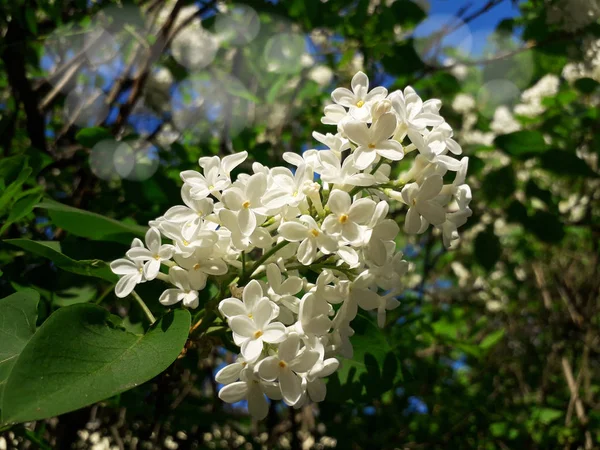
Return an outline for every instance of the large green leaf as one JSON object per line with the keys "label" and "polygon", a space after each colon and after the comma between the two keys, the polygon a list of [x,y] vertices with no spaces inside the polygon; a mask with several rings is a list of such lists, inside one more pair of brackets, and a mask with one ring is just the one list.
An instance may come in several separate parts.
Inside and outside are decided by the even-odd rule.
{"label": "large green leaf", "polygon": [[30,289],[26,289],[0,300],[0,416],[1,418],[2,412],[1,408],[8,379],[15,364],[21,353],[35,332],[37,313],[37,307],[39,300],[39,294],[34,290]]}
{"label": "large green leaf", "polygon": [[573,152],[565,151],[557,149],[552,149],[540,156],[540,164],[542,168],[558,175],[566,176],[575,178],[584,177],[589,177],[594,178],[599,176],[599,174],[593,171],[587,163],[581,159]]}
{"label": "large green leaf", "polygon": [[368,317],[359,314],[351,325],[356,334],[350,338],[354,351],[353,358],[340,358],[340,367],[337,376],[343,388],[341,392],[337,392],[335,387],[332,396],[337,399],[352,398],[357,399],[366,393],[369,397],[378,396],[390,389],[398,382],[402,380],[402,372],[396,357],[382,330]]}
{"label": "large green leaf", "polygon": [[72,207],[53,201],[45,201],[36,206],[40,208],[48,210],[53,223],[57,226],[77,236],[98,240],[103,240],[112,241],[129,244],[134,237],[143,237],[147,228],[134,224],[130,224],[122,222],[94,213]]}
{"label": "large green leaf", "polygon": [[89,304],[78,304],[59,309],[44,323],[29,341],[18,358],[6,383],[5,394],[0,407],[0,425],[41,419],[69,412],[105,399],[144,383],[162,372],[176,359],[186,342],[191,320],[188,310],[176,310],[161,318],[145,335],[135,335],[115,326],[113,317],[101,307]]}
{"label": "large green leaf", "polygon": [[543,135],[538,131],[527,131],[519,131],[497,137],[494,142],[496,146],[510,155],[522,158],[526,158],[530,156],[534,156],[547,150],[547,144],[545,143]]}
{"label": "large green leaf", "polygon": [[99,142],[105,139],[112,139],[113,137],[111,133],[107,129],[100,127],[89,127],[80,130],[76,135],[76,140],[81,144],[86,147],[91,148],[95,146]]}
{"label": "large green leaf", "polygon": [[55,241],[35,241],[27,239],[8,239],[3,241],[21,248],[27,251],[51,260],[58,267],[64,270],[81,275],[89,276],[103,279],[112,282],[116,282],[118,277],[112,273],[109,266],[106,262],[99,260],[75,260],[61,253],[60,243]]}
{"label": "large green leaf", "polygon": [[11,224],[18,221],[24,217],[32,211],[34,207],[39,201],[43,193],[34,191],[23,196],[17,200],[11,208],[9,215],[4,224],[0,229],[0,234],[4,233],[4,231],[8,229]]}

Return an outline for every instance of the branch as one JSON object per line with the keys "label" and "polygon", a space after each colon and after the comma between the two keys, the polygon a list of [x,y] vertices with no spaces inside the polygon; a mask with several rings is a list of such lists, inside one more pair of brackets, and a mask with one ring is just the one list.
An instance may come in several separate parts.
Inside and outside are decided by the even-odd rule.
{"label": "branch", "polygon": [[[570,363],[566,357],[563,357],[561,361],[565,378],[567,382],[571,395],[571,401],[575,403],[575,408],[578,418],[582,425],[587,425],[588,419],[584,409],[583,404],[578,394],[578,385],[575,381]],[[593,447],[590,430],[585,430],[585,450],[591,450]]]}
{"label": "branch", "polygon": [[24,32],[18,24],[13,20],[9,25],[5,38],[6,46],[0,55],[5,67],[7,74],[9,83],[18,101],[22,102],[26,115],[26,127],[32,146],[46,153],[49,153],[46,143],[45,130],[45,121],[44,116],[38,107],[38,99],[36,94],[33,90],[26,73],[26,64],[25,57],[27,49]]}
{"label": "branch", "polygon": [[151,66],[158,60],[164,48],[168,45],[171,31],[179,12],[184,5],[184,0],[178,0],[165,23],[161,29],[157,40],[150,49],[149,55],[145,60],[140,75],[134,80],[130,95],[125,103],[121,107],[113,129],[115,135],[119,134],[126,122],[134,107],[143,91],[143,88],[148,78]]}

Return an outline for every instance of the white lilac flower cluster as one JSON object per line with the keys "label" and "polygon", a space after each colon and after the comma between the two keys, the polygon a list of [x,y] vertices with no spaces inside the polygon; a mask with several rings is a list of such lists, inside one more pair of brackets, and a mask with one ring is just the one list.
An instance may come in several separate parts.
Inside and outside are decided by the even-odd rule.
{"label": "white lilac flower cluster", "polygon": [[[121,277],[115,288],[118,297],[128,296],[137,284],[157,278],[172,284],[159,298],[166,307],[182,302],[185,307],[196,308],[209,275],[220,288],[214,304],[232,331],[234,343],[241,348],[237,361],[218,372],[215,379],[224,385],[218,396],[230,404],[247,398],[251,415],[263,419],[268,411],[266,396],[297,407],[310,400],[320,402],[326,395],[324,379],[339,368],[338,356],[352,358],[351,323],[360,309],[376,312],[379,326],[385,325],[387,311],[400,305],[396,298],[402,291],[401,279],[409,267],[394,242],[401,228],[388,216],[390,200],[396,200],[408,206],[403,227],[407,234],[423,233],[431,224],[440,232],[447,247],[458,238],[457,230],[470,216],[471,191],[465,183],[468,158],[455,159],[463,150],[453,139],[453,131],[440,115],[440,100],[423,101],[411,87],[389,94],[383,86],[369,90],[369,78],[361,71],[352,78],[352,90],[338,88],[332,92],[333,104],[326,107],[322,123],[337,126],[336,134],[312,134],[327,150],[308,150],[301,155],[286,152],[282,157],[293,169],[282,167],[269,168],[254,162],[251,173],[243,173],[232,179],[231,172],[246,160],[247,153],[199,158],[200,171],[181,172],[183,205],[175,206],[150,224],[145,243],[135,240],[125,259],[114,260],[110,268]],[[390,162],[399,161],[412,151],[416,156],[410,169],[392,181]],[[444,177],[449,171],[452,182],[444,184]],[[223,299],[223,292],[231,292],[232,297]],[[160,271],[161,265],[168,268],[168,275]],[[211,301],[201,306],[209,310]]]}

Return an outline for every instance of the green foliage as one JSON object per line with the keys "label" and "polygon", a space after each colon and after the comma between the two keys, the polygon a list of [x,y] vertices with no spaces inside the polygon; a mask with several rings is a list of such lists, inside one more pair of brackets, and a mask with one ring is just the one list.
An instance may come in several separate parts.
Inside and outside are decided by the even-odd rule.
{"label": "green foliage", "polygon": [[535,131],[518,131],[508,134],[498,136],[495,141],[496,146],[510,155],[519,158],[526,158],[531,157],[538,153],[542,153],[546,151],[548,147],[544,140],[542,133]]}
{"label": "green foliage", "polygon": [[110,282],[117,282],[117,276],[111,272],[107,263],[100,260],[86,260],[76,261],[62,253],[60,243],[53,241],[34,241],[26,239],[10,239],[3,241],[21,248],[33,254],[49,259],[58,267],[62,269],[76,274],[101,278]]}
{"label": "green foliage", "polygon": [[130,244],[133,237],[143,237],[147,228],[134,224],[121,222],[95,213],[75,208],[52,201],[45,201],[37,205],[38,208],[47,210],[52,221],[55,225],[77,236],[98,240],[107,241],[112,241],[126,244]]}
{"label": "green foliage", "polygon": [[[25,323],[16,323],[11,352],[14,363],[4,380],[5,389],[0,404],[0,425],[40,419],[71,411],[115,395],[146,382],[166,369],[178,356],[186,341],[190,325],[190,316],[187,311],[179,310],[167,314],[157,322],[143,335],[135,335],[120,328],[120,320],[96,305],[80,304],[61,308],[55,313],[33,334],[37,298],[29,290],[0,301],[3,323],[15,315],[14,306],[16,297],[27,302],[17,313],[26,316]],[[7,335],[11,330],[2,330]]]}

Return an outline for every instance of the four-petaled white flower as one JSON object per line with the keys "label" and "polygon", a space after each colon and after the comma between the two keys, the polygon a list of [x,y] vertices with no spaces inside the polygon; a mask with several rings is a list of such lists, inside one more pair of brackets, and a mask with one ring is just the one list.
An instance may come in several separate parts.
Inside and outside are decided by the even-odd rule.
{"label": "four-petaled white flower", "polygon": [[229,324],[233,334],[234,342],[241,347],[241,352],[245,359],[249,361],[254,361],[259,357],[263,350],[263,343],[277,343],[282,341],[285,337],[286,330],[284,325],[279,322],[271,322],[274,315],[275,308],[272,302],[267,299],[260,299],[255,306],[251,318],[246,315],[237,315],[229,319]]}
{"label": "four-petaled white flower", "polygon": [[[222,300],[219,305],[219,310],[224,317],[230,319],[236,316],[246,316],[251,319],[253,319],[260,301],[267,301],[270,299],[264,295],[263,290],[260,284],[257,280],[251,280],[244,288],[242,294],[242,301],[232,297]],[[271,305],[272,309],[272,317],[269,319],[274,319],[278,313],[278,308]]]}
{"label": "four-petaled white flower", "polygon": [[356,119],[361,120],[367,120],[370,116],[370,108],[372,103],[384,99],[387,94],[387,89],[381,86],[373,88],[369,93],[369,80],[366,74],[359,72],[351,80],[352,92],[346,88],[338,88],[333,91],[331,95],[333,101],[339,105],[349,108],[350,115]]}
{"label": "four-petaled white flower", "polygon": [[294,333],[290,333],[285,341],[280,343],[277,356],[270,356],[261,361],[258,367],[258,372],[261,378],[268,381],[278,380],[280,386],[282,397],[285,403],[292,406],[299,401],[302,395],[302,378],[297,374],[308,372],[315,364],[319,358],[319,353],[313,350],[306,348],[300,349],[300,338],[298,334]]}
{"label": "four-petaled white flower", "polygon": [[166,306],[170,306],[180,302],[185,306],[194,309],[198,307],[199,303],[199,295],[197,290],[193,286],[188,276],[188,272],[180,267],[172,267],[169,271],[169,281],[177,288],[172,288],[165,290],[159,299],[160,303]]}
{"label": "four-petaled white flower", "polygon": [[147,280],[152,280],[158,275],[160,268],[161,262],[168,260],[174,255],[175,249],[173,245],[161,243],[161,235],[157,228],[152,227],[146,232],[145,239],[145,243],[147,248],[143,247],[133,247],[127,252],[127,256],[134,261],[145,261],[143,271],[144,275]]}
{"label": "four-petaled white flower", "polygon": [[285,239],[291,242],[300,242],[297,253],[297,257],[299,262],[304,265],[310,265],[315,259],[318,250],[327,255],[335,252],[338,248],[337,240],[323,232],[315,220],[311,216],[303,215],[296,221],[290,221],[282,223],[278,230],[279,234]]}
{"label": "four-petaled white flower", "polygon": [[223,195],[223,202],[226,208],[237,213],[239,227],[243,234],[249,235],[265,220],[267,210],[263,203],[263,199],[267,186],[267,178],[265,174],[258,173],[249,177],[243,185],[237,186],[233,186],[225,191]]}
{"label": "four-petaled white flower", "polygon": [[435,202],[435,199],[441,191],[443,186],[443,181],[440,175],[431,175],[424,180],[421,185],[414,183],[409,184],[404,187],[402,191],[402,196],[403,200],[409,207],[406,217],[404,229],[408,234],[416,234],[423,231],[426,226],[430,223],[434,225],[441,225],[446,219],[446,212],[444,208]]}
{"label": "four-petaled white flower", "polygon": [[[144,262],[141,260],[134,260],[122,258],[114,261],[109,265],[113,273],[121,276],[115,287],[115,293],[117,297],[122,298],[126,297],[134,290],[136,285],[145,281],[144,274]],[[131,244],[131,248],[143,248],[143,243],[136,237]]]}
{"label": "four-petaled white flower", "polygon": [[333,214],[326,217],[321,228],[333,235],[338,235],[347,242],[354,243],[361,241],[363,231],[359,225],[364,225],[370,220],[375,208],[375,201],[366,198],[358,199],[353,204],[349,194],[343,191],[335,190],[331,192],[327,205]]}
{"label": "four-petaled white flower", "polygon": [[268,404],[265,395],[274,400],[280,400],[281,396],[279,389],[276,383],[266,381],[262,380],[251,371],[247,369],[242,371],[240,377],[241,381],[235,382],[228,384],[221,389],[218,394],[220,399],[228,403],[236,403],[245,399],[248,401],[248,410],[250,414],[258,420],[262,420],[267,416],[268,410]]}
{"label": "four-petaled white flower", "polygon": [[391,113],[385,113],[369,128],[365,122],[353,121],[349,122],[344,125],[344,131],[350,140],[357,144],[358,146],[353,154],[356,167],[361,170],[365,169],[373,163],[378,156],[394,161],[400,161],[404,156],[403,146],[397,141],[391,138],[396,129],[397,120],[395,115]]}

